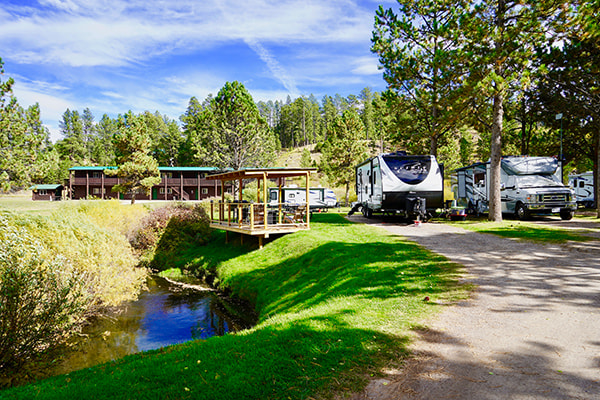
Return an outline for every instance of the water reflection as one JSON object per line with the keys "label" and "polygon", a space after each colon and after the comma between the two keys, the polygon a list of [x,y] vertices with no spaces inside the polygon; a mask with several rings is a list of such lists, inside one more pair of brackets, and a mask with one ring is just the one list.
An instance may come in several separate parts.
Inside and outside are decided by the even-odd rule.
{"label": "water reflection", "polygon": [[130,354],[162,347],[195,339],[204,339],[214,336],[218,336],[248,328],[255,322],[252,312],[221,298],[207,287],[195,285],[181,285],[159,277],[152,277],[148,282],[149,290],[142,293],[137,301],[128,303],[112,314],[97,319],[83,330],[81,334],[74,338],[74,350],[70,351],[50,368],[40,367],[44,369],[35,374],[37,378],[66,373],[123,357]]}

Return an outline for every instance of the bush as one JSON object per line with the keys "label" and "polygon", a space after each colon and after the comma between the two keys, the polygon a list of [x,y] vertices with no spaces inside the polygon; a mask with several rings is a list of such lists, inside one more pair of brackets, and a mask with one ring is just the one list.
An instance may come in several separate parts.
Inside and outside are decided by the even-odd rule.
{"label": "bush", "polygon": [[91,300],[83,274],[75,269],[66,258],[54,254],[22,228],[11,225],[6,217],[0,215],[0,370],[17,368],[36,353],[63,342],[73,330],[83,322]]}
{"label": "bush", "polygon": [[192,246],[200,246],[206,244],[210,238],[211,230],[209,226],[209,219],[203,204],[189,205],[178,203],[153,210],[142,221],[130,240],[131,246],[143,253],[149,265],[160,270],[164,270],[174,266],[174,261],[180,253]]}

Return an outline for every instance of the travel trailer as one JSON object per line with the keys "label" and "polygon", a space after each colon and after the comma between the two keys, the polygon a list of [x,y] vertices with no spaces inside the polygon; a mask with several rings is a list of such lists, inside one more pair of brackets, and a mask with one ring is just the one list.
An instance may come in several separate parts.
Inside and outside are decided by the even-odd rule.
{"label": "travel trailer", "polygon": [[[279,188],[273,187],[269,189],[269,204],[274,205],[281,203],[290,206],[298,206],[306,204],[306,188],[290,187],[285,187],[281,188],[282,198],[280,201],[279,196]],[[311,210],[325,210],[339,206],[338,200],[333,190],[327,188],[317,187],[315,188],[309,188],[309,202]]]}
{"label": "travel trailer", "polygon": [[404,152],[398,152],[387,154],[380,154],[367,160],[356,167],[356,184],[357,202],[351,212],[362,210],[363,215],[369,219],[374,213],[380,213],[386,215],[398,215],[406,218],[425,221],[430,218],[434,210],[443,207],[443,172],[435,157],[430,155],[408,155]]}
{"label": "travel trailer", "polygon": [[[562,219],[569,220],[573,217],[576,206],[573,191],[561,182],[561,169],[557,158],[549,157],[508,156],[501,159],[501,196],[502,212],[515,214],[520,220],[525,220],[534,214],[559,214]],[[452,175],[452,183],[455,199],[459,202],[467,204],[470,211],[477,214],[489,211],[490,187],[489,183],[491,174],[490,162],[474,164],[454,171]]]}
{"label": "travel trailer", "polygon": [[585,207],[590,208],[594,208],[594,192],[593,171],[583,173],[579,174],[572,174],[568,176],[569,185],[574,191],[577,204],[580,204]]}

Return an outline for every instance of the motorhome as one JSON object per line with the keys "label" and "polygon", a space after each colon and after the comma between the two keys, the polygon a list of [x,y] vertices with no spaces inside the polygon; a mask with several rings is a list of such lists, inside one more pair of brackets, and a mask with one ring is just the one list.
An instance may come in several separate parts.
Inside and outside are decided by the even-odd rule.
{"label": "motorhome", "polygon": [[388,154],[380,154],[365,161],[356,167],[356,184],[357,202],[353,210],[362,210],[363,215],[369,219],[374,213],[380,213],[386,215],[399,215],[410,219],[427,220],[435,209],[443,207],[443,172],[435,157],[430,155],[408,155],[404,152],[397,152]]}
{"label": "motorhome", "polygon": [[576,202],[584,207],[593,208],[595,203],[594,200],[594,194],[593,171],[577,174],[570,174],[568,178],[569,186],[574,190]]}
{"label": "motorhome", "polygon": [[[515,214],[520,220],[525,220],[534,214],[559,214],[562,219],[568,220],[573,217],[576,206],[573,191],[561,182],[561,170],[559,162],[555,157],[506,156],[501,159],[501,202],[502,212]],[[452,175],[452,183],[455,199],[459,202],[467,204],[470,211],[477,214],[489,211],[491,169],[490,162],[475,164],[455,170]]]}
{"label": "motorhome", "polygon": [[[288,187],[281,188],[281,199],[279,199],[279,188],[273,187],[269,189],[269,204],[274,205],[280,203],[293,207],[307,204],[306,203],[306,188]],[[339,206],[336,194],[330,188],[314,187],[309,189],[309,202],[311,210],[325,210]]]}

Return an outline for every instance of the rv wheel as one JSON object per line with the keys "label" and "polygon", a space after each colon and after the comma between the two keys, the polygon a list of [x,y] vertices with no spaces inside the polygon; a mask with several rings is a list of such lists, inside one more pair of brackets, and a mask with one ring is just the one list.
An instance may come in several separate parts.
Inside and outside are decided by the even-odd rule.
{"label": "rv wheel", "polygon": [[365,217],[366,218],[370,219],[372,216],[372,211],[368,206],[364,206],[366,207],[363,207],[363,214]]}
{"label": "rv wheel", "polygon": [[570,209],[566,208],[560,210],[560,216],[562,220],[570,220],[572,219],[574,215],[574,211]]}
{"label": "rv wheel", "polygon": [[521,203],[517,204],[515,212],[515,213],[519,220],[525,220],[529,219],[530,215],[529,212],[525,206]]}

